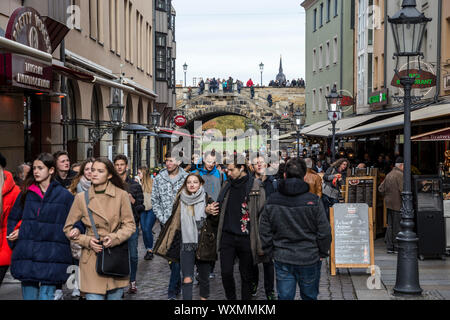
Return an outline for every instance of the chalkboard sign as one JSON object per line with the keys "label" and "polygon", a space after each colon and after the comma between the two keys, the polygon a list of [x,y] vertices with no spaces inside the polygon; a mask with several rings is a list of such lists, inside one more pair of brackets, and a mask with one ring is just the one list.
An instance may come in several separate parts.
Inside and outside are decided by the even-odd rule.
{"label": "chalkboard sign", "polygon": [[367,204],[357,203],[345,203],[341,204],[335,204],[330,211],[330,222],[332,230],[331,263],[331,274],[336,276],[336,268],[367,268],[374,265],[374,250],[373,235],[372,212],[372,208],[369,208]]}

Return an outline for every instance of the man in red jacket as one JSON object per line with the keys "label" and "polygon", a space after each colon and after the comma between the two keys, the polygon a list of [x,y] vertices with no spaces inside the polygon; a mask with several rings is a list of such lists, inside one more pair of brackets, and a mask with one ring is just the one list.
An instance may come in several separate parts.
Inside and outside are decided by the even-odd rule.
{"label": "man in red jacket", "polygon": [[247,87],[253,87],[254,85],[254,84],[251,78],[250,78],[247,83]]}
{"label": "man in red jacket", "polygon": [[[0,185],[2,192],[2,211],[0,217],[0,286],[9,267],[11,263],[11,258],[12,252],[7,242],[7,220],[10,212],[17,198],[21,191],[19,187],[15,183],[12,175],[10,172],[3,170],[6,166],[6,160],[1,153],[0,156]],[[21,225],[19,224],[17,228]]]}

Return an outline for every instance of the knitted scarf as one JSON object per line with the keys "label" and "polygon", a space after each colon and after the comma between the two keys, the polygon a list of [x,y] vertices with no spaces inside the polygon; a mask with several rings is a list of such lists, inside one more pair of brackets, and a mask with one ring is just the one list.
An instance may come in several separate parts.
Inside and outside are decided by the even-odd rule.
{"label": "knitted scarf", "polygon": [[182,251],[195,251],[198,247],[198,234],[206,218],[205,207],[206,207],[205,198],[205,192],[203,186],[194,194],[190,195],[187,194],[186,190],[182,190],[180,195],[181,211],[181,222],[182,244]]}
{"label": "knitted scarf", "polygon": [[87,180],[84,176],[82,176],[77,186],[77,193],[85,192],[88,191],[91,185],[91,182]]}

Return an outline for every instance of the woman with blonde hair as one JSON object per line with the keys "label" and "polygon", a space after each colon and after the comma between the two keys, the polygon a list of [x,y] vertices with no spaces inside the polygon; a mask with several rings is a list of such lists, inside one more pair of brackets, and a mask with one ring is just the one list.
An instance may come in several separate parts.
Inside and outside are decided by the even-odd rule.
{"label": "woman with blonde hair", "polygon": [[140,183],[143,191],[144,197],[144,202],[145,210],[141,214],[141,226],[143,234],[143,240],[147,251],[144,260],[153,260],[153,242],[154,242],[152,229],[156,221],[156,217],[152,209],[151,195],[153,186],[153,179],[147,167],[140,167],[138,170],[139,183]]}

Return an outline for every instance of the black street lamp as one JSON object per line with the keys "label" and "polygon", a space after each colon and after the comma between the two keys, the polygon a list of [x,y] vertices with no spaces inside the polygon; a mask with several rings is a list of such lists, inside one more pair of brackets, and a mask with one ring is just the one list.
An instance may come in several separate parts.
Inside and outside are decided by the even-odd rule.
{"label": "black street lamp", "polygon": [[[420,58],[425,58],[421,49],[427,23],[432,20],[416,9],[416,0],[403,0],[402,9],[392,17],[387,17],[392,29],[395,43],[396,51],[394,55],[397,59],[397,65],[394,72],[399,76],[400,82],[404,88],[405,94],[403,98],[404,102],[404,176],[402,197],[401,222],[400,221],[401,231],[397,234],[398,248],[396,283],[394,289],[395,294],[421,295],[422,291],[419,282],[419,275],[417,255],[418,253],[418,239],[414,229],[414,219],[413,198],[411,184],[411,106],[412,100],[411,91],[416,79],[409,76],[409,65],[410,59],[418,57],[420,65]],[[398,71],[399,59],[407,57],[407,65],[408,71],[405,76],[400,76]]]}
{"label": "black street lamp", "polygon": [[300,137],[302,126],[302,119],[304,115],[303,114],[300,110],[299,108],[294,114],[295,122],[296,120],[297,136],[297,155],[299,159],[300,157]]}
{"label": "black street lamp", "polygon": [[332,124],[332,142],[331,146],[332,150],[332,162],[336,161],[335,157],[336,151],[335,143],[336,127],[336,122],[340,119],[342,114],[341,107],[341,101],[343,97],[337,93],[336,85],[335,84],[332,90],[331,89],[330,95],[325,97],[327,101],[328,109],[328,117]]}
{"label": "black street lamp", "polygon": [[264,64],[261,62],[259,66],[261,74],[261,87],[263,87],[263,76]]}
{"label": "black street lamp", "polygon": [[113,134],[114,130],[118,129],[122,126],[123,122],[124,106],[120,102],[116,101],[107,107],[110,118],[110,125],[105,128],[100,128],[98,127],[89,129],[89,138],[93,147],[96,144],[101,140],[104,135],[109,134]]}
{"label": "black street lamp", "polygon": [[183,64],[184,76],[185,76],[184,79],[184,86],[187,87],[186,79],[186,75],[188,66],[186,63],[186,61],[184,65]]}

